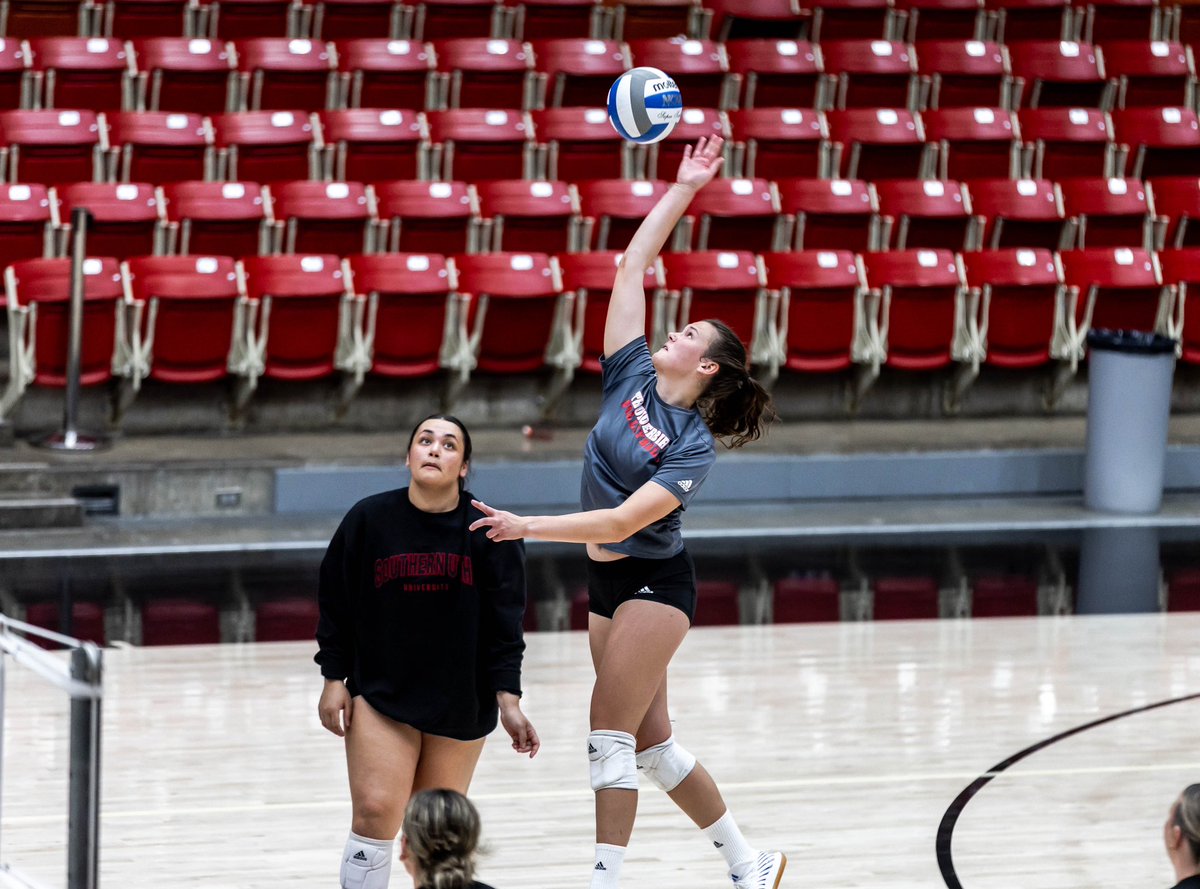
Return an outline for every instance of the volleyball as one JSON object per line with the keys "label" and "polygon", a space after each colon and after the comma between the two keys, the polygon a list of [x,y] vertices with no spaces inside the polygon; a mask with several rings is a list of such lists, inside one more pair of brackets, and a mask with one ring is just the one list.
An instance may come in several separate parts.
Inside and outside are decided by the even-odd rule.
{"label": "volleyball", "polygon": [[681,94],[673,78],[661,70],[650,67],[636,67],[622,74],[613,84],[608,93],[608,115],[613,126],[624,139],[643,144],[658,142],[668,136],[680,119],[683,108]]}

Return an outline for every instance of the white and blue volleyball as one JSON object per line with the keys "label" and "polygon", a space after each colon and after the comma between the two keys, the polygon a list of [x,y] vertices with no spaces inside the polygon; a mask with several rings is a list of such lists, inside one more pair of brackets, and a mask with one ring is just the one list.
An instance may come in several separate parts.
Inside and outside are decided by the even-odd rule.
{"label": "white and blue volleyball", "polygon": [[680,90],[674,80],[663,71],[650,67],[636,67],[622,74],[613,84],[609,91],[607,108],[610,121],[618,133],[627,140],[643,144],[658,142],[669,135],[680,119],[683,108]]}

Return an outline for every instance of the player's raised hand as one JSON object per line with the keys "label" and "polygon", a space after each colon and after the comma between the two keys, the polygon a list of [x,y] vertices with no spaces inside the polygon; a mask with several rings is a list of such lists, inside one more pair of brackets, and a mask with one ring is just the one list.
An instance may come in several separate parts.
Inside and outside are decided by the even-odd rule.
{"label": "player's raised hand", "polygon": [[725,141],[719,136],[715,136],[710,139],[700,138],[694,149],[690,145],[685,148],[684,155],[679,167],[676,180],[677,184],[684,185],[698,190],[715,178],[723,163],[722,147]]}

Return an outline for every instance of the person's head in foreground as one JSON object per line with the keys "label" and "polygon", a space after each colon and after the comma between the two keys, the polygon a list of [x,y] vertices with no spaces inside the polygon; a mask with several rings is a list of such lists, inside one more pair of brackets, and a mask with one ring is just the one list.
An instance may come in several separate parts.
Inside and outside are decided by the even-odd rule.
{"label": "person's head in foreground", "polygon": [[447,789],[423,790],[413,796],[408,804],[403,822],[400,858],[418,889],[468,889],[473,886],[474,860],[480,837],[480,817],[475,807],[463,794]]}
{"label": "person's head in foreground", "polygon": [[1168,857],[1174,869],[1178,887],[1200,887],[1200,784],[1192,784],[1185,788],[1172,805],[1164,826],[1164,840]]}

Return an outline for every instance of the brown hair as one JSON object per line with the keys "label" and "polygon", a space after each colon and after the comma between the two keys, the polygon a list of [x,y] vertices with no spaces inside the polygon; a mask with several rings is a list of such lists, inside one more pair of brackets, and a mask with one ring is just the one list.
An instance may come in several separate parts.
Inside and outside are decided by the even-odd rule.
{"label": "brown hair", "polygon": [[1189,846],[1194,861],[1200,863],[1200,784],[1192,784],[1184,789],[1176,806],[1174,819],[1175,825],[1179,827]]}
{"label": "brown hair", "polygon": [[420,889],[464,889],[472,883],[474,872],[474,855],[479,844],[480,818],[475,806],[462,794],[448,788],[420,791],[410,799],[403,822],[403,833],[421,879]]}
{"label": "brown hair", "polygon": [[723,322],[715,319],[706,319],[715,332],[705,357],[717,363],[719,369],[697,402],[697,407],[713,435],[718,438],[729,448],[738,448],[750,441],[757,440],[777,417],[770,393],[750,375],[745,348],[737,334]]}

